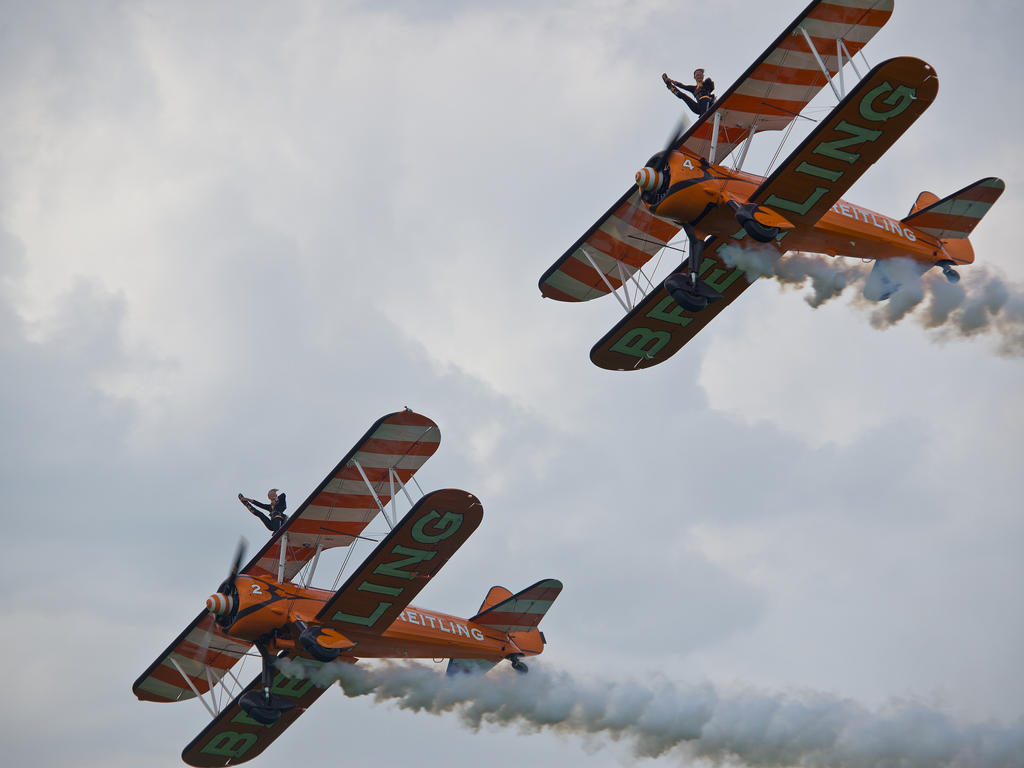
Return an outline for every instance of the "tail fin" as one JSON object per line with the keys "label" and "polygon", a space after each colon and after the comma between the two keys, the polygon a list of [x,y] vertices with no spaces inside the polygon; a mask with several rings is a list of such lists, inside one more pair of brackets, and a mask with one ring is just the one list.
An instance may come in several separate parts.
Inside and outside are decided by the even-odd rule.
{"label": "tail fin", "polygon": [[940,197],[929,191],[922,191],[917,198],[908,215],[908,217],[921,210],[935,203],[940,201]]}
{"label": "tail fin", "polygon": [[1001,179],[990,177],[976,182],[939,201],[932,193],[922,192],[910,214],[901,221],[942,241],[949,240],[966,239],[991,206],[1003,192],[1005,184]]}
{"label": "tail fin", "polygon": [[479,608],[478,613],[482,613],[487,609],[513,596],[512,592],[506,588],[501,586],[492,586]]}

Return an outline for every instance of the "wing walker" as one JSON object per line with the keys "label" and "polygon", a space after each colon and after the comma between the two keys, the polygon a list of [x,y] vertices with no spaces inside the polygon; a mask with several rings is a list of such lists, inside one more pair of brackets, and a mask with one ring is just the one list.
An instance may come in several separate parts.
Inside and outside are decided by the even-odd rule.
{"label": "wing walker", "polygon": [[[840,197],[903,134],[934,100],[938,89],[937,75],[927,63],[913,57],[897,57],[878,64],[846,93],[845,69],[848,64],[860,78],[854,57],[891,17],[894,0],[815,0],[690,128],[678,134],[635,175],[636,183],[539,278],[542,296],[575,303],[614,293],[626,316],[595,344],[590,354],[593,364],[610,370],[634,370],[663,363],[750,285],[741,267],[727,263],[723,249],[751,246],[860,258],[876,262],[864,288],[866,298],[886,300],[899,286],[899,274],[891,259],[910,259],[920,273],[937,266],[952,283],[960,279],[955,267],[972,263],[975,255],[967,237],[1005,188],[1002,179],[986,177],[942,199],[922,191],[907,216],[896,219],[847,202]],[[742,171],[753,136],[761,132],[791,129],[809,102],[827,86],[833,91],[839,104],[767,178]],[[640,269],[683,231],[689,256],[660,284],[651,281]],[[722,164],[732,155],[732,168]]]}
{"label": "wing walker", "polygon": [[[475,617],[464,619],[409,604],[478,526],[483,509],[475,495],[455,488],[429,492],[414,503],[407,487],[416,472],[438,448],[441,433],[434,421],[407,409],[382,417],[243,568],[244,546],[239,547],[227,578],[206,601],[206,607],[136,681],[132,690],[141,701],[170,702],[199,698],[213,720],[182,752],[183,761],[194,766],[232,766],[256,757],[325,691],[308,677],[287,677],[277,668],[281,659],[302,659],[307,672],[329,662],[355,662],[360,658],[448,658],[448,674],[488,670],[504,659],[520,673],[528,670],[522,658],[542,653],[545,639],[537,626],[563,587],[559,581],[546,578],[515,594],[502,587],[491,587]],[[322,553],[329,548],[349,548],[341,567],[344,571],[356,543],[379,513],[392,529],[336,591],[309,586]],[[247,685],[242,685],[232,668],[254,648],[259,654],[262,671]],[[404,496],[412,508],[398,519],[397,494]]]}

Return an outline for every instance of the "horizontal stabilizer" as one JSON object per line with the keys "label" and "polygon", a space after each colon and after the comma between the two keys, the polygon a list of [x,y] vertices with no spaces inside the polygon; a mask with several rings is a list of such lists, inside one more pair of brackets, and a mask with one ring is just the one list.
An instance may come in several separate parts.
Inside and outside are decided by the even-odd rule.
{"label": "horizontal stabilizer", "polygon": [[[1005,188],[1005,184],[1000,178],[990,177],[978,181],[941,200],[936,198],[925,207],[915,210],[901,221],[940,240],[967,238],[992,205],[1000,196]],[[931,193],[923,193],[918,199],[918,203],[922,202],[922,197]]]}
{"label": "horizontal stabilizer", "polygon": [[518,632],[526,632],[537,627],[541,620],[561,591],[563,586],[561,582],[555,579],[545,579],[502,601],[480,612],[469,621],[473,623],[507,633]]}

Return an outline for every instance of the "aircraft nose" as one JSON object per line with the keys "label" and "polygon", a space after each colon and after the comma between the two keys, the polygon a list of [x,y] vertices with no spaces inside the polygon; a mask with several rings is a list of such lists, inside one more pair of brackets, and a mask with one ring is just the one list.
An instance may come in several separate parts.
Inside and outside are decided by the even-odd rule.
{"label": "aircraft nose", "polygon": [[645,167],[636,173],[635,178],[637,185],[644,191],[653,191],[657,189],[661,186],[663,179],[662,173],[650,167]]}
{"label": "aircraft nose", "polygon": [[208,598],[206,602],[206,610],[216,615],[224,615],[230,612],[233,602],[232,598],[220,593],[215,593]]}

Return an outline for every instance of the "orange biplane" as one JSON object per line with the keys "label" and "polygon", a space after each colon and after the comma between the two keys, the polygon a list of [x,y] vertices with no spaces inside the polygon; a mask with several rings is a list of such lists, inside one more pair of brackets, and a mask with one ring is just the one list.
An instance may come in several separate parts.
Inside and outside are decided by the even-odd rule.
{"label": "orange biplane", "polygon": [[[516,594],[502,587],[491,587],[477,614],[468,620],[409,605],[411,601],[475,530],[482,518],[482,505],[472,494],[451,488],[426,494],[398,521],[396,493],[401,492],[412,503],[406,484],[439,446],[440,430],[430,419],[408,410],[381,417],[244,569],[240,547],[229,575],[201,612],[135,683],[132,690],[140,700],[169,702],[200,698],[213,720],[182,752],[183,761],[194,766],[236,765],[256,757],[324,692],[311,679],[286,676],[274,668],[281,659],[302,658],[304,671],[313,677],[312,667],[334,661],[354,662],[359,658],[449,658],[448,673],[487,670],[506,658],[517,671],[527,672],[522,657],[540,654],[546,641],[537,626],[563,587],[559,580],[545,579]],[[392,529],[336,592],[309,586],[321,554],[329,548],[351,547],[379,512]],[[245,687],[231,668],[255,646],[262,661],[262,672]]]}
{"label": "orange biplane", "polygon": [[[751,284],[729,249],[764,243],[778,252],[799,251],[876,260],[863,292],[871,300],[885,300],[900,284],[891,260],[900,257],[911,260],[920,273],[938,266],[952,283],[960,279],[954,267],[975,260],[968,235],[1005,188],[1000,178],[985,178],[941,200],[932,193],[922,191],[907,217],[897,220],[846,202],[839,197],[909,128],[935,98],[939,82],[931,66],[915,58],[901,57],[881,62],[845,94],[844,69],[848,63],[860,75],[853,58],[891,16],[894,0],[814,0],[709,110],[636,174],[636,182],[538,281],[543,296],[563,301],[584,301],[611,293],[618,297],[627,315],[591,349],[591,360],[599,367],[615,370],[646,368],[667,360]],[[765,178],[741,171],[754,134],[791,128],[805,106],[828,84],[840,102],[775,171]],[[638,301],[644,289],[636,273],[682,230],[688,242],[688,256],[660,285],[647,280],[651,290]],[[731,169],[721,164],[730,154],[736,158]]]}

